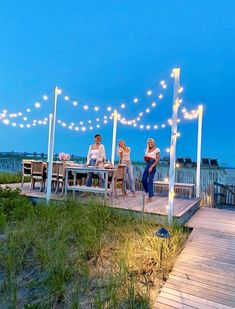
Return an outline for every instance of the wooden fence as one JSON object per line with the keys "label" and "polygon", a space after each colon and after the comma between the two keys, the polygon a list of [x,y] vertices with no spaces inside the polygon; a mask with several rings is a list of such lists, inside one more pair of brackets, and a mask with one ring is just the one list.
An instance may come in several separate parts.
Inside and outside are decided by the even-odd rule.
{"label": "wooden fence", "polygon": [[[222,167],[201,167],[201,188],[202,206],[214,206],[214,183],[226,183],[226,169]],[[46,160],[46,154],[42,153],[27,153],[8,152],[4,153],[0,153],[0,171],[18,172],[21,171],[22,165],[22,159],[35,159]],[[188,166],[184,166],[180,165],[182,166],[176,168],[175,173],[175,182],[184,183],[196,183],[196,165]],[[156,171],[155,180],[164,180],[168,178],[169,168],[169,161],[162,160],[159,164]],[[134,174],[136,181],[136,190],[143,190],[141,180],[144,168],[144,164],[138,163],[134,163]],[[87,158],[71,155],[71,160],[72,160],[78,163],[85,163],[86,159]],[[226,203],[234,203],[234,197],[231,197],[228,193],[228,197],[226,197]],[[58,161],[58,155],[55,155],[54,159]],[[234,188],[230,189],[234,191]]]}

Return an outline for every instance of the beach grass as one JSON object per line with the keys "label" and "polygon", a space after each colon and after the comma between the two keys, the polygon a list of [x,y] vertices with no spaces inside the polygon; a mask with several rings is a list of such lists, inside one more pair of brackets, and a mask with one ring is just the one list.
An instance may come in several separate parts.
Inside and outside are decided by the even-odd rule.
{"label": "beach grass", "polygon": [[[0,184],[6,184],[17,183],[21,183],[22,179],[22,174],[21,172],[15,173],[4,172],[0,172]],[[30,181],[30,177],[26,178],[25,176],[25,180],[27,183],[27,181],[29,182]]]}
{"label": "beach grass", "polygon": [[[160,239],[155,236],[155,231],[160,227],[143,219],[139,220],[130,215],[121,215],[116,211],[109,208],[103,203],[90,199],[86,206],[72,200],[61,203],[42,204],[35,206],[25,197],[20,196],[18,190],[0,189],[0,227],[2,235],[0,242],[0,303],[6,306],[26,308],[150,308],[159,292],[161,286],[171,269],[188,236],[188,231],[177,225],[170,228],[171,238],[167,240]],[[160,253],[162,247],[162,261],[160,261]]]}

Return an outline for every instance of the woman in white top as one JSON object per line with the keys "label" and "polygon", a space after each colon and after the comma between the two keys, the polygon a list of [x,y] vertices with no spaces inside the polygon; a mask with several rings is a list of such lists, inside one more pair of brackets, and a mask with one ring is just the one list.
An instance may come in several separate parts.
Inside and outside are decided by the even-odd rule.
{"label": "woman in white top", "polygon": [[118,154],[120,158],[119,163],[124,164],[126,165],[125,169],[124,186],[124,194],[127,195],[126,190],[126,183],[128,177],[130,188],[130,190],[132,193],[134,197],[135,195],[134,179],[133,172],[133,167],[131,163],[130,156],[131,148],[126,146],[125,142],[123,140],[119,140],[118,147]]}
{"label": "woman in white top", "polygon": [[147,146],[144,159],[146,163],[146,165],[142,178],[142,182],[145,192],[148,193],[148,201],[151,201],[153,196],[154,196],[153,187],[153,181],[156,170],[156,166],[158,165],[160,158],[160,149],[156,147],[154,139],[150,138],[147,141]]}
{"label": "woman in white top", "polygon": [[[99,166],[103,165],[105,160],[106,160],[106,157],[104,145],[101,144],[101,136],[100,134],[96,134],[95,137],[95,143],[91,145],[90,146],[88,151],[87,160],[87,166],[91,165],[92,166]],[[86,186],[87,186],[91,187],[92,183],[92,179],[93,173],[88,173],[87,181],[86,182]],[[104,187],[104,174],[102,173],[97,173],[99,178],[101,188],[102,187]]]}

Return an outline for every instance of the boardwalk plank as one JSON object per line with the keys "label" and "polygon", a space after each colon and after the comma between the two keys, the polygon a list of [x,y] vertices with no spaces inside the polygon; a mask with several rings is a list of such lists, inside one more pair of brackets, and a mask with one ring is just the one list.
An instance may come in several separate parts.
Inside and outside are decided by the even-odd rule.
{"label": "boardwalk plank", "polygon": [[[184,305],[184,299],[192,300],[198,303],[204,305],[202,306],[207,306],[207,308],[222,309],[229,309],[232,307],[230,306],[229,306],[205,299],[197,296],[173,289],[172,288],[164,287],[164,292],[166,293],[175,295],[181,298],[182,299],[181,301]],[[201,309],[201,306],[197,307],[194,307]]]}
{"label": "boardwalk plank", "polygon": [[224,309],[235,308],[235,212],[229,212],[212,209],[200,209],[189,221],[186,225],[194,229],[189,237],[185,247],[176,261],[172,271],[163,287],[158,299],[167,304],[166,298],[169,304],[176,304],[181,308],[188,306],[201,309],[208,308]]}

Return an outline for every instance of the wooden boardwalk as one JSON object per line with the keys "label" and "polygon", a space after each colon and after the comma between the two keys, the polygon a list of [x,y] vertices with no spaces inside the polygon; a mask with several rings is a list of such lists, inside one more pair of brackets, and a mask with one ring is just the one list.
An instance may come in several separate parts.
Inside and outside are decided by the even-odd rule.
{"label": "wooden boardwalk", "polygon": [[[108,200],[109,206],[123,211],[128,212],[134,213],[138,216],[145,215],[152,219],[156,222],[164,224],[167,220],[167,210],[168,198],[160,196],[155,196],[151,202],[145,202],[144,196],[142,191],[136,191],[136,197],[134,197],[130,194],[126,197],[121,196],[121,190],[118,190],[118,199]],[[200,201],[198,198],[188,199],[179,198],[175,199],[174,206],[174,219],[181,224],[185,223],[200,207]],[[41,200],[46,198],[46,194],[37,190],[29,190],[29,184],[26,183],[22,188],[20,184],[12,184],[6,186],[13,188],[19,188],[24,195],[28,196],[33,199],[37,200]],[[58,195],[52,193],[52,200],[64,200]],[[80,201],[85,201],[84,197],[82,200]]]}
{"label": "wooden boardwalk", "polygon": [[222,309],[235,308],[235,215],[235,211],[222,210],[210,208],[202,208],[188,221],[187,226],[193,228],[193,230],[182,252],[178,258],[153,308],[165,309],[166,308],[220,308]]}

